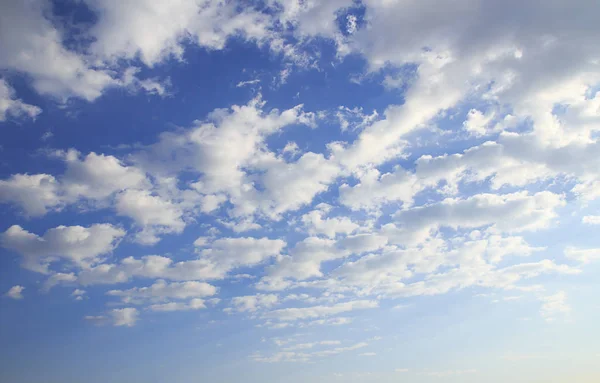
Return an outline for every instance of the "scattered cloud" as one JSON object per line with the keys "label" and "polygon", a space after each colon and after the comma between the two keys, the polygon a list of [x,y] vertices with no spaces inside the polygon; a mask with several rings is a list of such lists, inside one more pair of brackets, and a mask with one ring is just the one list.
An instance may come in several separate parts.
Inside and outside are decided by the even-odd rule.
{"label": "scattered cloud", "polygon": [[24,287],[20,285],[16,285],[12,287],[5,294],[6,297],[17,300],[20,300],[24,298],[23,293],[25,287]]}

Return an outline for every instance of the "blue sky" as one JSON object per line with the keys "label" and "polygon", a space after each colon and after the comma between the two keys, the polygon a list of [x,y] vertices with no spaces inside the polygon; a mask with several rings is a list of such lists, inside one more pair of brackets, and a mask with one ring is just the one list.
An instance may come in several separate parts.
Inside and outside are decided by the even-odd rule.
{"label": "blue sky", "polygon": [[599,5],[592,1],[561,2],[340,0],[323,1],[275,0],[240,2],[218,0],[136,1],[89,0],[71,1],[27,0],[2,3],[0,15],[0,380],[8,382],[290,382],[596,382],[600,377],[597,321],[600,311],[597,301],[600,252],[600,171],[598,133],[600,129]]}

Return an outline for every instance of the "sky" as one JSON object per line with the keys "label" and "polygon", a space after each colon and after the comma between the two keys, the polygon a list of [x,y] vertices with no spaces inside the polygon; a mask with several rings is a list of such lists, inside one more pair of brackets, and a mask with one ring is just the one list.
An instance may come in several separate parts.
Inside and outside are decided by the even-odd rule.
{"label": "sky", "polygon": [[594,383],[600,381],[600,301],[600,47],[599,1],[367,0],[171,0],[7,0],[0,3],[0,381],[8,383],[310,382],[497,383]]}

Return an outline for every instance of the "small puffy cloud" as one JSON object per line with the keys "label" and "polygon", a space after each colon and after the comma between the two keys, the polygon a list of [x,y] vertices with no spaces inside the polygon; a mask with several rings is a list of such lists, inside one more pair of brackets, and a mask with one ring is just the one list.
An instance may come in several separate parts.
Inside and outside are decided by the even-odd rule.
{"label": "small puffy cloud", "polygon": [[182,232],[186,225],[183,219],[183,211],[176,205],[169,201],[157,196],[146,190],[137,190],[129,189],[117,195],[115,207],[117,214],[129,217],[133,219],[139,227],[143,229],[136,237],[139,243],[149,245],[155,244],[159,239],[156,234],[161,233],[178,233]]}
{"label": "small puffy cloud", "polygon": [[200,251],[201,257],[215,264],[217,269],[223,270],[224,273],[241,266],[254,266],[272,257],[279,255],[286,245],[285,241],[278,239],[243,237],[241,238],[221,238],[211,242],[210,247]]}
{"label": "small puffy cloud", "polygon": [[277,304],[279,300],[277,295],[273,294],[258,294],[251,296],[244,296],[234,297],[231,301],[234,310],[238,312],[255,312],[263,309],[267,309]]}
{"label": "small puffy cloud", "polygon": [[360,178],[360,182],[354,186],[350,186],[346,184],[341,185],[339,190],[340,194],[340,202],[344,205],[354,210],[358,210],[362,209],[369,210],[380,208],[382,204],[393,202],[401,202],[408,206],[412,205],[414,197],[423,187],[415,175],[403,169],[398,167],[391,173],[380,174],[379,170],[373,169],[367,170]]}
{"label": "small puffy cloud", "polygon": [[114,326],[120,326],[133,327],[138,319],[139,313],[136,308],[123,308],[119,309],[114,309],[110,311],[111,318]]}
{"label": "small puffy cloud", "polygon": [[94,224],[89,227],[75,226],[60,226],[50,229],[42,236],[31,233],[17,225],[13,225],[0,235],[0,244],[5,248],[20,254],[23,258],[23,266],[33,271],[47,273],[49,263],[60,258],[66,259],[81,267],[86,267],[98,262],[101,255],[109,253],[117,246],[121,238],[125,235],[125,231],[109,224]]}
{"label": "small puffy cloud", "polygon": [[28,104],[19,99],[16,98],[14,90],[8,85],[4,79],[0,78],[0,122],[5,121],[8,116],[16,118],[26,116],[33,119],[43,111],[37,106]]}
{"label": "small puffy cloud", "polygon": [[110,206],[113,196],[118,192],[130,189],[147,188],[150,184],[144,172],[135,167],[126,165],[114,156],[99,154],[92,152],[83,158],[77,150],[71,150],[64,152],[57,152],[53,155],[64,161],[66,168],[64,174],[55,177],[47,174],[16,174],[4,180],[0,180],[0,202],[10,203],[19,206],[27,216],[41,216],[52,210],[58,210],[67,205],[85,202],[84,206],[97,208]]}
{"label": "small puffy cloud", "polygon": [[54,26],[52,21],[47,16],[53,14],[50,5],[43,1],[35,0],[24,2],[17,2],[4,5],[0,16],[0,23],[3,27],[0,36],[0,68],[27,74],[32,80],[32,86],[38,93],[55,97],[61,99],[74,96],[91,101],[99,97],[106,88],[118,83],[107,70],[92,68],[84,57],[64,47],[62,33]]}
{"label": "small puffy cloud", "polygon": [[324,235],[330,238],[334,238],[338,234],[350,234],[358,229],[359,225],[355,223],[348,217],[337,217],[325,218],[326,212],[319,210],[314,210],[302,216],[301,220],[310,235]]}
{"label": "small puffy cloud", "polygon": [[84,299],[86,292],[85,290],[81,289],[75,289],[71,294],[72,297],[77,301],[81,301]]}
{"label": "small puffy cloud", "polygon": [[7,297],[17,300],[23,299],[24,298],[22,292],[26,288],[20,285],[16,285],[12,287],[11,287],[5,295]]}
{"label": "small puffy cloud", "polygon": [[477,373],[477,370],[473,369],[468,369],[466,370],[455,370],[435,371],[431,371],[422,373],[422,375],[439,378],[443,378],[462,375],[473,374]]}
{"label": "small puffy cloud", "polygon": [[271,240],[267,238],[249,238],[221,238],[205,246],[208,242],[202,242],[203,246],[208,247],[201,250],[199,258],[176,262],[170,258],[156,255],[144,256],[140,258],[128,257],[115,264],[104,263],[82,270],[78,275],[77,281],[82,285],[111,284],[125,282],[135,277],[164,279],[175,281],[188,281],[218,279],[224,279],[228,273],[237,268],[247,266],[254,266],[266,260],[279,254],[286,244],[281,240]]}
{"label": "small puffy cloud", "polygon": [[149,183],[144,172],[133,166],[127,166],[114,156],[99,154],[92,152],[82,158],[79,152],[71,150],[65,153],[63,157],[67,168],[61,179],[61,186],[68,199],[75,200],[78,198],[84,198],[94,200],[101,200],[110,196],[117,192],[129,189],[143,188],[148,186]]}
{"label": "small puffy cloud", "polygon": [[122,301],[127,304],[132,303],[148,301],[160,301],[174,299],[180,300],[194,298],[200,298],[215,295],[218,289],[208,283],[195,281],[179,282],[175,282],[169,283],[163,280],[159,280],[148,287],[136,287],[126,290],[109,290],[106,295],[121,297]]}
{"label": "small puffy cloud", "polygon": [[485,114],[480,111],[476,109],[471,109],[467,115],[467,119],[463,122],[463,126],[466,131],[473,135],[478,136],[483,136],[488,134],[489,128],[490,125],[495,116],[493,111]]}
{"label": "small puffy cloud", "polygon": [[59,209],[63,202],[61,195],[60,184],[56,178],[50,175],[44,174],[29,175],[27,174],[16,174],[4,180],[0,180],[0,202],[13,204],[19,206],[27,216],[41,216],[47,213],[48,210]]}

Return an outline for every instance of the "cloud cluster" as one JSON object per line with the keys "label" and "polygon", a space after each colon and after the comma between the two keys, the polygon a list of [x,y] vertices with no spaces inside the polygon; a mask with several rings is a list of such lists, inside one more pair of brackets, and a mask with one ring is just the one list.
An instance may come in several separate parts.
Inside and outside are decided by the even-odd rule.
{"label": "cloud cluster", "polygon": [[[0,180],[0,199],[30,219],[61,212],[102,211],[120,222],[53,227],[37,235],[18,225],[9,226],[0,236],[1,246],[21,256],[23,268],[47,275],[43,289],[70,284],[81,298],[80,286],[144,281],[144,285],[107,291],[129,307],[115,309],[102,316],[117,326],[133,326],[142,312],[200,310],[220,291],[208,282],[236,280],[234,272],[251,273],[257,280],[245,283],[245,291],[229,298],[226,311],[259,319],[266,327],[304,326],[348,323],[350,312],[378,308],[382,300],[442,294],[471,287],[538,292],[544,318],[569,311],[565,292],[549,295],[529,280],[551,274],[575,275],[599,256],[597,248],[565,247],[564,258],[557,259],[529,237],[560,225],[563,210],[573,203],[584,208],[600,197],[599,122],[600,92],[598,5],[593,1],[558,2],[510,1],[502,4],[465,0],[451,2],[363,0],[364,13],[355,12],[356,2],[346,0],[323,1],[269,0],[259,7],[236,7],[233,2],[218,0],[137,1],[85,0],[79,3],[98,18],[82,27],[86,33],[67,32],[71,24],[58,29],[50,1],[36,0],[4,4],[0,13],[0,70],[26,75],[34,91],[62,102],[74,97],[92,102],[111,88],[122,87],[163,95],[170,93],[166,79],[138,77],[143,69],[162,68],[171,60],[184,61],[189,46],[222,51],[231,38],[239,38],[284,58],[285,67],[276,71],[284,80],[294,65],[319,68],[321,55],[311,44],[322,38],[334,45],[336,62],[353,53],[364,59],[365,71],[353,82],[380,81],[387,91],[401,93],[402,103],[385,105],[368,115],[359,107],[340,106],[328,111],[308,110],[300,102],[282,109],[273,108],[258,94],[243,105],[224,105],[184,127],[163,132],[148,145],[134,145],[123,155],[67,149],[50,152],[48,160],[59,161],[65,170],[50,174],[13,173]],[[42,110],[23,101],[7,77],[0,80],[0,121],[22,117],[36,118]],[[178,236],[201,221],[207,234],[180,247],[194,252],[190,258],[151,252],[164,236]],[[364,347],[360,343],[311,353],[297,353],[309,344],[255,360],[305,360]],[[147,253],[109,258],[123,239],[150,247]],[[319,136],[319,146],[300,146],[289,132]],[[328,116],[340,124],[336,134],[322,133]],[[599,223],[599,218],[587,212],[578,220],[587,226]],[[7,296],[19,299],[23,287],[16,285]],[[239,82],[238,87],[259,83],[257,79]]]}

